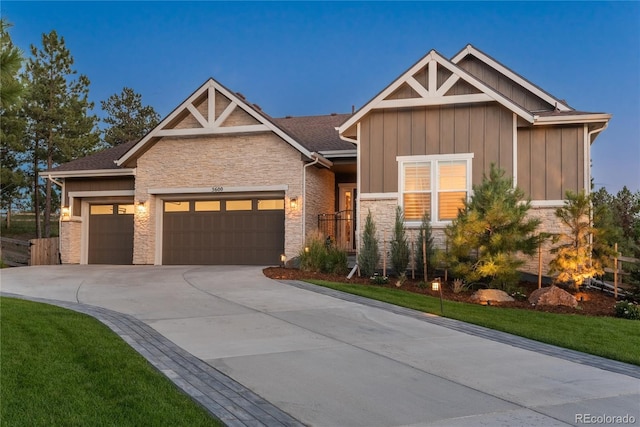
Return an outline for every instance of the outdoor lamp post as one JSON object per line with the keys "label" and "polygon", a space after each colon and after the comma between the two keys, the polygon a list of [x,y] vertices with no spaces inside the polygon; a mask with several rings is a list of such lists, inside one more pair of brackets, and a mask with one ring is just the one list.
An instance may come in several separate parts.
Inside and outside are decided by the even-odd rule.
{"label": "outdoor lamp post", "polygon": [[441,278],[437,278],[433,280],[431,284],[433,292],[434,291],[439,291],[440,301],[441,314],[443,314],[443,304],[442,287]]}

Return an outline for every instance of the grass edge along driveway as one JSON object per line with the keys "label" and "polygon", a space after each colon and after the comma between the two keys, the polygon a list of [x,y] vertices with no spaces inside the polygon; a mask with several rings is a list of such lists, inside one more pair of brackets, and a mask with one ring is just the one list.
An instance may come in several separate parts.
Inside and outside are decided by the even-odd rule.
{"label": "grass edge along driveway", "polygon": [[55,306],[24,300],[2,297],[0,303],[0,425],[15,426],[81,425],[124,426],[156,425],[161,426],[187,425],[192,426],[219,426],[223,425],[167,379],[109,328],[90,316]]}
{"label": "grass edge along driveway", "polygon": [[[450,318],[550,344],[635,365],[640,365],[640,321],[609,317],[595,317],[576,314],[557,314],[527,310],[483,306],[444,300],[444,317]],[[336,290],[428,313],[440,315],[440,299],[406,291],[369,285],[348,284],[311,279],[307,282]]]}

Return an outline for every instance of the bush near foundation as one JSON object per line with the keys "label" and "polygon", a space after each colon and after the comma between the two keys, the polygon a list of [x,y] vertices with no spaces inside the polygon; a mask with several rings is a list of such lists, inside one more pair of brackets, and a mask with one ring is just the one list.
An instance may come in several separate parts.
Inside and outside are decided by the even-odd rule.
{"label": "bush near foundation", "polygon": [[348,269],[347,265],[348,261],[346,252],[336,247],[330,239],[326,239],[320,232],[311,235],[307,238],[306,245],[299,254],[300,264],[300,269],[304,271],[339,274],[345,274]]}

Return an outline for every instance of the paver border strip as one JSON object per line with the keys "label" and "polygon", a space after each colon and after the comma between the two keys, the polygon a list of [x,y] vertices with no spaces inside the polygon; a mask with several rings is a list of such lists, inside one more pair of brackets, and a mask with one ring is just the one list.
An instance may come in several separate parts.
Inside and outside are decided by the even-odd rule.
{"label": "paver border strip", "polygon": [[178,346],[145,323],[132,316],[104,308],[86,304],[26,296],[12,293],[0,292],[0,296],[26,300],[54,305],[91,316],[107,326],[185,393],[228,427],[304,427],[302,423],[233,379]]}
{"label": "paver border strip", "polygon": [[616,373],[640,379],[640,366],[609,359],[602,357],[545,343],[453,319],[423,312],[360,296],[298,280],[278,280],[282,283],[328,296],[380,309],[397,314],[409,317],[464,333],[527,350]]}

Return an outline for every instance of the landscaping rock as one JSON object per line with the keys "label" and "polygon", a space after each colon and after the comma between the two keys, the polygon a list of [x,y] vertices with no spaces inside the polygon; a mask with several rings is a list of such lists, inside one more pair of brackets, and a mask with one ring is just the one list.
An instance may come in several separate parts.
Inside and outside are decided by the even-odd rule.
{"label": "landscaping rock", "polygon": [[576,298],[568,292],[556,286],[552,286],[550,287],[543,288],[533,291],[529,298],[529,302],[534,305],[546,306],[568,306],[574,308],[578,305]]}
{"label": "landscaping rock", "polygon": [[485,305],[489,300],[491,303],[508,302],[512,302],[515,300],[505,292],[500,290],[494,289],[480,289],[473,294],[470,298],[471,301]]}

